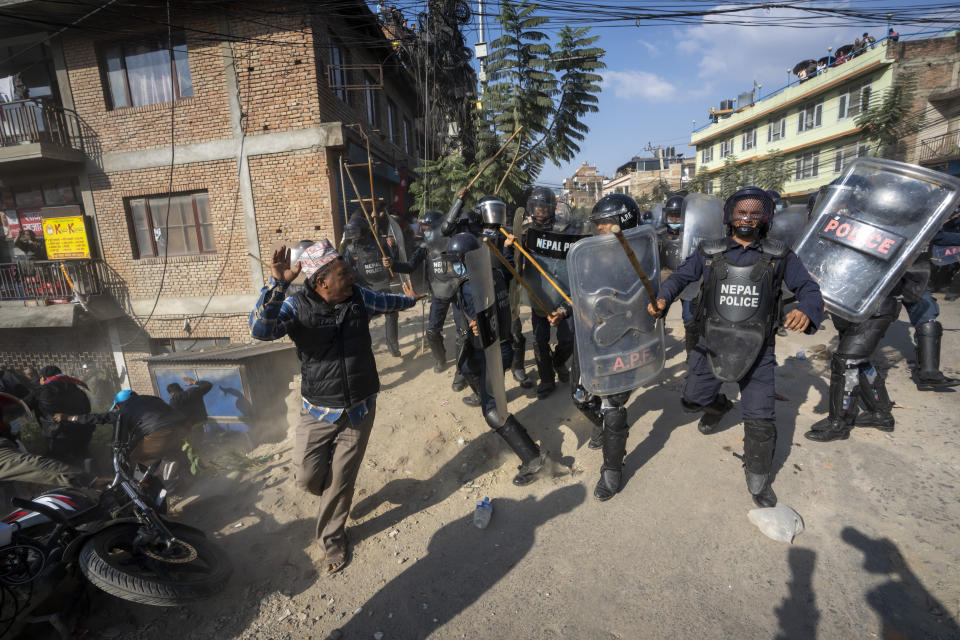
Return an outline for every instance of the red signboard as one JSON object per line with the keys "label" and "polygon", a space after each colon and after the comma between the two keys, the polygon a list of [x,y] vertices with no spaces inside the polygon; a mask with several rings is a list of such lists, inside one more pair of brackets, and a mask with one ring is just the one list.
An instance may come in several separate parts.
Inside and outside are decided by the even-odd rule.
{"label": "red signboard", "polygon": [[898,251],[905,241],[905,237],[843,215],[837,215],[826,219],[818,230],[818,235],[827,240],[839,243],[885,261],[889,261]]}

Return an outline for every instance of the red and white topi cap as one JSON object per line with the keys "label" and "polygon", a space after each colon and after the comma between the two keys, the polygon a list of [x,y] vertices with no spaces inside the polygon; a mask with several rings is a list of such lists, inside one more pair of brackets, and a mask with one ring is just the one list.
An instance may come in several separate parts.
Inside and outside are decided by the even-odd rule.
{"label": "red and white topi cap", "polygon": [[315,273],[323,267],[340,257],[340,255],[333,246],[328,239],[324,238],[303,251],[299,259],[302,271],[307,278],[311,277]]}

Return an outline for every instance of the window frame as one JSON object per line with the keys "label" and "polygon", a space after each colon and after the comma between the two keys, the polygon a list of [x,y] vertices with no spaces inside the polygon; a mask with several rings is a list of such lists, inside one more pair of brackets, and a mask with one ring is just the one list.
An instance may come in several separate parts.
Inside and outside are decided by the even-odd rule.
{"label": "window frame", "polygon": [[[786,115],[781,116],[781,117],[768,120],[767,127],[767,142],[771,143],[783,140],[786,136]],[[775,126],[780,131],[774,136],[774,130]]]}
{"label": "window frame", "polygon": [[397,106],[391,98],[387,97],[386,99],[387,105],[387,132],[389,140],[398,146],[399,146],[397,138],[399,137],[395,125],[395,121],[397,118]]}
{"label": "window frame", "polygon": [[702,157],[701,164],[707,164],[714,161],[714,145],[710,144],[702,149]]}
{"label": "window frame", "polygon": [[[144,38],[99,43],[97,47],[98,64],[105,100],[105,105],[108,111],[120,109],[145,107],[160,104],[168,104],[168,102],[158,102],[140,105],[134,105],[128,72],[126,47],[133,43],[144,43]],[[194,97],[193,74],[191,70],[190,74],[190,81],[191,95],[185,96],[181,94],[181,84],[177,69],[176,50],[181,46],[187,57],[187,66],[189,70],[189,47],[184,33],[175,31],[169,47],[164,45],[165,35],[157,35],[155,41],[162,46],[156,50],[166,52],[169,56],[170,71],[173,88],[173,102]],[[115,105],[113,87],[110,81],[107,50],[113,47],[119,47],[121,68],[123,80],[126,105]],[[150,38],[145,41],[150,42]]]}
{"label": "window frame", "polygon": [[345,87],[349,82],[349,71],[345,68],[348,63],[347,51],[340,41],[333,36],[333,34],[328,32],[328,53],[330,69],[335,70],[336,78],[328,78],[336,81],[332,84],[339,85],[331,88],[334,95],[343,103],[348,103],[348,92]]}
{"label": "window frame", "polygon": [[[838,95],[838,121],[843,120],[860,115],[866,109],[868,109],[872,92],[871,90],[872,80],[868,80]],[[851,96],[855,94],[859,97],[857,104],[857,111],[851,114],[850,110],[851,104]]]}
{"label": "window frame", "polygon": [[365,107],[365,114],[369,125],[375,129],[379,129],[378,116],[378,105],[376,99],[377,95],[373,78],[365,72],[364,77],[364,90],[363,88]]}
{"label": "window frame", "polygon": [[815,178],[819,176],[819,161],[820,150],[816,149],[798,155],[795,161],[795,174],[794,181],[800,181]]}
{"label": "window frame", "polygon": [[[166,253],[166,257],[177,257],[203,255],[213,255],[217,253],[216,247],[209,249],[204,248],[203,237],[196,196],[205,195],[209,203],[209,192],[205,190],[197,190],[193,191],[181,192],[169,194],[154,194],[129,197],[124,199],[124,204],[133,252],[133,259],[138,259],[164,257],[159,253],[156,234],[154,230],[159,228],[154,223],[149,201],[158,198],[167,198],[172,202],[173,198],[187,196],[191,197],[191,205],[193,212],[194,231],[196,236],[198,251],[185,253]],[[152,254],[143,254],[138,237],[135,217],[132,207],[132,202],[142,200],[144,204],[144,213],[150,231],[149,235]]]}
{"label": "window frame", "polygon": [[[756,127],[744,132],[741,137],[741,151],[748,151],[756,148]],[[747,144],[749,139],[749,145]]]}
{"label": "window frame", "polygon": [[[850,161],[857,158],[864,157],[869,153],[869,142],[862,140],[846,144],[835,148],[834,165],[834,173],[838,174],[842,172]],[[845,151],[852,148],[856,154],[848,157]]]}
{"label": "window frame", "polygon": [[[823,100],[819,102],[806,104],[801,106],[798,112],[798,135],[822,126]],[[813,115],[814,125],[806,126],[806,114],[812,110]]]}
{"label": "window frame", "polygon": [[721,160],[734,155],[733,149],[735,144],[735,136],[721,142],[720,155]]}

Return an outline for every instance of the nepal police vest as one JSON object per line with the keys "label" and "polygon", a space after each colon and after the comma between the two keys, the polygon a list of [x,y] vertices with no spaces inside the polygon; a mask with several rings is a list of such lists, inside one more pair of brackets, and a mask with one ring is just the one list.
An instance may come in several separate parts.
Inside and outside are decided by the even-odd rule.
{"label": "nepal police vest", "polygon": [[722,381],[738,381],[749,371],[762,350],[775,335],[774,330],[779,318],[779,304],[782,275],[782,262],[789,250],[783,242],[767,239],[761,241],[762,253],[753,264],[740,266],[730,263],[724,255],[730,244],[727,238],[704,242],[701,247],[705,254],[710,271],[708,279],[704,286],[700,302],[703,340],[707,348],[708,362],[715,376]]}
{"label": "nepal police vest", "polygon": [[[569,290],[569,276],[566,258],[568,251],[576,242],[585,237],[575,226],[566,223],[564,233],[532,226],[525,231],[523,239],[523,247],[563,290]],[[538,298],[545,302],[553,309],[558,308],[563,300],[559,293],[533,265],[527,264],[525,259],[521,275]],[[541,316],[540,309],[534,305],[533,312]]]}
{"label": "nepal police vest", "polygon": [[389,288],[390,278],[389,270],[382,263],[383,257],[376,245],[372,243],[366,244],[354,243],[350,250],[354,254],[355,262],[352,266],[361,285],[374,290],[383,290]]}
{"label": "nepal police vest", "polygon": [[289,334],[296,346],[301,365],[301,395],[314,405],[325,407],[349,407],[379,391],[380,384],[369,329],[369,316],[359,289],[355,285],[351,299],[334,306],[311,290],[305,289],[292,296],[297,309],[297,322]]}
{"label": "nepal police vest", "polygon": [[454,273],[449,263],[443,259],[442,251],[430,249],[427,255],[427,274],[432,295],[437,299],[448,300],[453,298],[462,279]]}

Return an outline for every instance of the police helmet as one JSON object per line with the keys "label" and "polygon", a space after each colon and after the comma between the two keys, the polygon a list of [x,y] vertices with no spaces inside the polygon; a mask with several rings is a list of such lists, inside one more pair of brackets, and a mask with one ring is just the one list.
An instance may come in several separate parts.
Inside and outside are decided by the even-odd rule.
{"label": "police helmet", "polygon": [[601,198],[592,209],[589,220],[594,223],[617,223],[623,230],[639,226],[641,213],[634,199],[627,194],[613,193]]}
{"label": "police helmet", "polygon": [[728,225],[732,224],[734,208],[736,204],[742,201],[750,200],[755,201],[760,203],[760,209],[757,214],[759,235],[764,236],[773,217],[774,211],[774,202],[764,190],[755,186],[742,187],[727,199],[724,205],[724,223]]}
{"label": "police helmet", "polygon": [[441,212],[433,210],[428,210],[420,217],[420,226],[425,229],[438,229],[443,222],[444,216]]}
{"label": "police helmet", "polygon": [[[552,222],[556,212],[557,201],[553,191],[545,187],[534,187],[527,200],[526,207],[526,213],[532,217],[540,224],[546,224]],[[538,215],[539,210],[545,211],[542,215]]]}
{"label": "police helmet", "polygon": [[676,195],[667,199],[663,207],[664,216],[668,218],[671,217],[680,217],[682,212],[682,207],[684,200],[684,196]]}
{"label": "police helmet", "polygon": [[641,215],[641,224],[653,224],[654,220],[653,212],[649,210],[645,210]]}
{"label": "police helmet", "polygon": [[299,260],[305,250],[314,244],[314,241],[308,239],[304,239],[299,242],[293,247],[290,250],[290,264],[295,265]]}
{"label": "police helmet", "polygon": [[506,221],[506,211],[507,207],[505,202],[496,196],[489,195],[480,199],[475,208],[481,219],[481,224],[485,227],[502,227]]}
{"label": "police helmet", "polygon": [[457,233],[451,237],[447,248],[442,253],[444,260],[449,262],[458,263],[463,261],[465,255],[471,251],[478,249],[480,246],[479,240],[473,234],[467,233]]}

